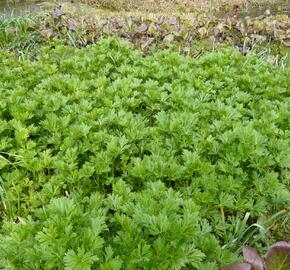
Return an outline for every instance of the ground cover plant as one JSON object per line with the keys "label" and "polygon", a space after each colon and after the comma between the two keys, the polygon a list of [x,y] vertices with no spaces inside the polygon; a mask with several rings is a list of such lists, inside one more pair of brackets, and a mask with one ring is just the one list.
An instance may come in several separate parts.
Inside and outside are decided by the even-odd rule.
{"label": "ground cover plant", "polygon": [[144,57],[141,51],[132,49],[130,44],[115,38],[105,38],[97,44],[80,49],[58,45],[44,49],[35,60],[16,60],[14,56],[4,51],[0,52],[0,198],[1,224],[0,247],[0,267],[6,269],[215,269],[238,260],[237,255],[241,246],[248,245],[262,251],[276,241],[289,239],[289,220],[290,110],[290,68],[280,69],[266,63],[254,56],[244,56],[233,49],[223,49],[206,54],[197,59],[181,55],[171,50],[153,51]]}
{"label": "ground cover plant", "polygon": [[[168,13],[150,13],[136,10],[128,12],[122,11],[110,11],[101,9],[85,4],[80,4],[78,0],[73,3],[64,3],[60,5],[50,5],[47,11],[36,16],[9,18],[0,15],[0,48],[12,51],[22,58],[27,57],[34,58],[39,51],[41,46],[51,44],[56,41],[62,40],[65,44],[75,47],[84,47],[91,44],[97,43],[100,38],[111,36],[116,36],[124,38],[146,53],[153,45],[161,49],[167,48],[173,44],[183,53],[193,56],[198,57],[205,52],[213,50],[222,45],[238,48],[244,54],[255,53],[267,61],[276,65],[283,66],[289,64],[289,10],[286,2],[281,0],[281,4],[265,4],[257,7],[253,4],[246,8],[242,5],[214,8],[207,11],[197,10],[191,13],[182,12]],[[281,6],[281,10],[277,7]]]}

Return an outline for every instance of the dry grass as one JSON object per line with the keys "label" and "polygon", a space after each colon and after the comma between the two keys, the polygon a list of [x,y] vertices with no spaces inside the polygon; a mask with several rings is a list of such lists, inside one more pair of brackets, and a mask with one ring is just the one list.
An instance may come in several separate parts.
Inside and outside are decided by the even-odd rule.
{"label": "dry grass", "polygon": [[206,10],[211,9],[216,10],[226,6],[230,8],[236,5],[258,4],[273,3],[277,2],[277,0],[229,0],[231,1],[223,0],[72,0],[76,2],[88,3],[97,7],[111,10],[136,11],[140,11],[156,13],[169,12],[192,12],[200,10]]}

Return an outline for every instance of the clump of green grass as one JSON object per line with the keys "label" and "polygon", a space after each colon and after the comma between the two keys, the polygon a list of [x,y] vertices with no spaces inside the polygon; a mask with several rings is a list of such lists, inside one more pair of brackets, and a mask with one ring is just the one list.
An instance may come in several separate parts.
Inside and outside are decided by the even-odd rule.
{"label": "clump of green grass", "polygon": [[39,50],[42,43],[43,45],[43,39],[40,33],[39,28],[40,20],[34,16],[24,17],[6,18],[0,15],[0,48],[18,53],[19,56],[25,56],[23,55],[34,56]]}

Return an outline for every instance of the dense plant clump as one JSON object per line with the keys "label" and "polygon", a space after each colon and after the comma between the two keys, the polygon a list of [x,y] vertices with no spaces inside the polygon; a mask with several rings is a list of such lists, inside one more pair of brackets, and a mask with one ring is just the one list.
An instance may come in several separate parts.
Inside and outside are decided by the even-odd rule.
{"label": "dense plant clump", "polygon": [[[9,269],[165,269],[214,269],[237,260],[235,252],[243,242],[254,243],[257,249],[280,236],[274,231],[253,231],[251,226],[279,211],[285,212],[289,198],[290,134],[290,97],[289,93],[290,69],[279,70],[252,56],[245,57],[233,50],[222,50],[204,55],[198,59],[182,56],[169,50],[152,53],[145,57],[120,39],[108,38],[95,45],[80,49],[59,46],[44,50],[35,61],[17,60],[5,52],[0,52],[0,225],[0,268]],[[287,225],[271,220],[281,230]],[[267,239],[267,233],[272,233],[272,240]]]}

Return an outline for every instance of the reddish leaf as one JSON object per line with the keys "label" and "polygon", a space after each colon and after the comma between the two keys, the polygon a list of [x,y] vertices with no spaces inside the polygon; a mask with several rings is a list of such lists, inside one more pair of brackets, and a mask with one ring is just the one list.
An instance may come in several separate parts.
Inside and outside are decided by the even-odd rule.
{"label": "reddish leaf", "polygon": [[245,26],[243,22],[241,21],[239,21],[238,23],[237,21],[236,28],[238,30],[243,34],[245,33]]}
{"label": "reddish leaf", "polygon": [[61,10],[61,6],[59,6],[55,8],[53,14],[54,19],[57,19],[64,15],[65,15]]}
{"label": "reddish leaf", "polygon": [[157,24],[160,25],[164,22],[164,17],[162,16],[161,15],[158,19]]}
{"label": "reddish leaf", "polygon": [[219,28],[217,27],[216,26],[213,30],[213,33],[216,38],[220,33],[221,32]]}
{"label": "reddish leaf", "polygon": [[272,245],[266,255],[265,262],[265,270],[289,270],[290,268],[290,243],[289,243],[282,241]]}
{"label": "reddish leaf", "polygon": [[252,270],[263,270],[263,261],[259,254],[257,253],[256,249],[248,247],[245,247],[242,249],[244,258],[246,262],[252,265]]}
{"label": "reddish leaf", "polygon": [[142,24],[137,30],[138,33],[142,33],[147,32],[148,28],[148,27],[146,24]]}
{"label": "reddish leaf", "polygon": [[164,33],[165,31],[161,28],[159,24],[156,24],[156,28],[160,33]]}
{"label": "reddish leaf", "polygon": [[221,270],[251,270],[251,265],[247,263],[235,263],[233,264],[232,264],[222,267]]}

